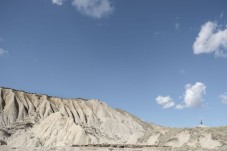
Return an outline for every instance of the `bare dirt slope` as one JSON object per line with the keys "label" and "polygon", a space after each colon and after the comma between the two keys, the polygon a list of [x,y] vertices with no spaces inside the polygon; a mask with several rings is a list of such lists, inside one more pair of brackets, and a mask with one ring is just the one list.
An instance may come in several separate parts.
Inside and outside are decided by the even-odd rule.
{"label": "bare dirt slope", "polygon": [[61,147],[71,147],[75,145],[100,144],[125,144],[152,145],[162,147],[171,147],[176,149],[174,150],[191,148],[199,150],[223,150],[227,148],[227,127],[209,128],[205,127],[189,128],[182,128],[182,129],[162,127],[144,122],[138,118],[122,110],[113,109],[106,104],[98,100],[72,99],[66,99],[30,93],[7,88],[0,88],[0,149],[14,147],[40,148]]}

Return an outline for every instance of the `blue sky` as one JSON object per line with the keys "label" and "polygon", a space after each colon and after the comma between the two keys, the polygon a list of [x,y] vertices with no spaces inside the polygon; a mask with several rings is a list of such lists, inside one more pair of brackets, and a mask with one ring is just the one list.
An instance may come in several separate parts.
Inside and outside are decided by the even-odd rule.
{"label": "blue sky", "polygon": [[163,0],[62,0],[0,0],[0,86],[8,87],[33,92],[68,98],[95,98],[103,101],[115,108],[120,108],[137,116],[146,121],[166,126],[185,127],[192,127],[197,126],[202,118],[205,125],[214,126],[227,125],[227,48],[227,0],[221,0],[175,0],[169,1]]}

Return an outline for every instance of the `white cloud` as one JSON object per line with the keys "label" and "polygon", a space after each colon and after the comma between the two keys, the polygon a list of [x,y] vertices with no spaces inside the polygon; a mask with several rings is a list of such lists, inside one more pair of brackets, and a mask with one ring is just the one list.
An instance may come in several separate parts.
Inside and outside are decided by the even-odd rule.
{"label": "white cloud", "polygon": [[[164,108],[168,108],[175,107],[175,108],[181,110],[179,109],[190,108],[201,107],[203,103],[204,99],[204,95],[206,94],[206,88],[205,84],[204,84],[200,82],[196,82],[194,85],[188,84],[185,85],[185,91],[183,97],[181,96],[180,95],[179,99],[183,99],[183,103],[179,104],[176,104],[174,100],[169,96],[159,96],[156,98],[156,102]],[[226,103],[227,105],[227,92],[225,96],[224,95],[220,97],[222,100],[223,101],[224,99],[224,103]]]}
{"label": "white cloud", "polygon": [[113,7],[110,1],[111,0],[73,0],[72,3],[73,6],[80,12],[81,12],[81,13],[94,18],[98,18],[98,19],[110,14],[111,12],[112,14],[113,8]]}
{"label": "white cloud", "polygon": [[175,104],[175,103],[172,99],[171,97],[167,96],[159,96],[156,98],[156,102],[164,108],[170,108],[174,106]]}
{"label": "white cloud", "polygon": [[227,57],[227,52],[226,54],[227,48],[227,27],[221,28],[222,27],[215,22],[208,21],[208,22],[203,25],[202,26],[197,38],[193,45],[193,48],[194,54],[209,53],[215,53],[216,56],[221,57]]}
{"label": "white cloud", "polygon": [[2,48],[0,48],[0,56],[2,56],[7,55],[8,51],[7,51]]}
{"label": "white cloud", "polygon": [[224,103],[227,104],[227,92],[219,96],[220,100]]}
{"label": "white cloud", "polygon": [[206,92],[206,90],[205,92],[206,87],[203,83],[199,82],[196,82],[194,85],[188,84],[185,86],[185,90],[184,101],[185,107],[190,107],[188,108],[197,107],[201,107],[202,104],[204,99],[203,98]]}
{"label": "white cloud", "polygon": [[52,3],[57,5],[61,6],[65,0],[52,0]]}
{"label": "white cloud", "polygon": [[[72,0],[72,6],[74,7],[81,13],[94,18],[98,18],[99,19],[112,13],[114,8],[111,2],[110,1],[112,0]],[[59,5],[59,6],[63,5],[63,3],[67,0],[51,0],[53,4]]]}

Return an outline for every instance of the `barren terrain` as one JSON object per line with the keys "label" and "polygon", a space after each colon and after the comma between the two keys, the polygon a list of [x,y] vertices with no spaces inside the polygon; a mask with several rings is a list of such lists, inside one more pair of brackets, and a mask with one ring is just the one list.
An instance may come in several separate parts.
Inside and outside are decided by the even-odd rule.
{"label": "barren terrain", "polygon": [[82,150],[94,150],[107,151],[128,150],[133,151],[160,150],[227,150],[227,127],[216,127],[212,128],[206,127],[184,128],[170,128],[147,123],[132,115],[124,111],[117,109],[113,109],[103,102],[97,100],[75,99],[67,99],[25,92],[7,88],[0,88],[0,151],[9,150],[66,150],[71,151]]}

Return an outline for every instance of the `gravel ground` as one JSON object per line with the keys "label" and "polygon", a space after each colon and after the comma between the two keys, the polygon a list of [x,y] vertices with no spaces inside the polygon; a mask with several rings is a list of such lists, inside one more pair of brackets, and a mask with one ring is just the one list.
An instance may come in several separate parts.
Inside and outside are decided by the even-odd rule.
{"label": "gravel ground", "polygon": [[[209,150],[202,149],[189,148],[183,147],[185,148],[180,148],[162,147],[154,147],[136,148],[118,148],[100,147],[55,147],[43,148],[45,147],[39,148],[16,148],[3,145],[4,146],[0,146],[0,150],[3,151],[209,151]],[[222,148],[224,149],[218,149],[217,151],[226,151],[227,148]],[[216,150],[210,150],[211,151],[215,151]]]}

